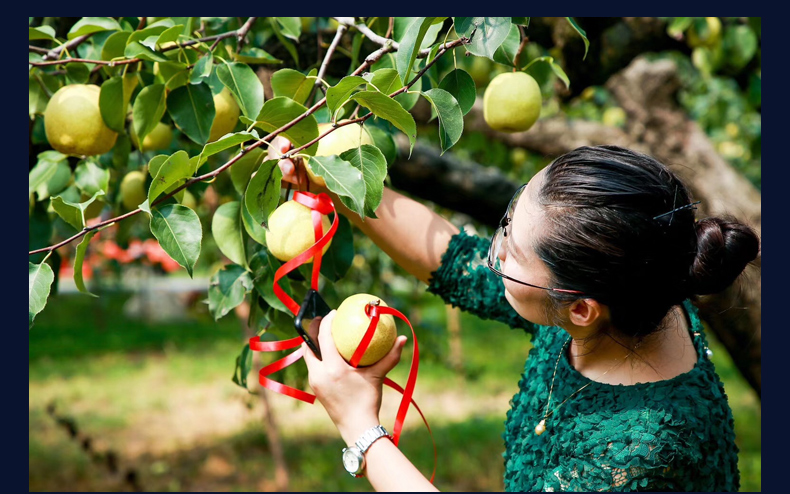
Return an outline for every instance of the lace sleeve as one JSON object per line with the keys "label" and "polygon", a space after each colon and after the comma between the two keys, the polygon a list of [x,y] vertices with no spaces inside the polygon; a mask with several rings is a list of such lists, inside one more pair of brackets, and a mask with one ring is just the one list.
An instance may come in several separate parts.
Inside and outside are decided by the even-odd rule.
{"label": "lace sleeve", "polygon": [[533,335],[536,326],[518,315],[505,299],[503,281],[487,268],[486,261],[489,242],[486,238],[467,235],[463,229],[452,237],[447,250],[443,255],[439,269],[433,273],[427,291],[440,296],[445,302],[484,319],[493,319],[504,323],[513,328],[520,328]]}

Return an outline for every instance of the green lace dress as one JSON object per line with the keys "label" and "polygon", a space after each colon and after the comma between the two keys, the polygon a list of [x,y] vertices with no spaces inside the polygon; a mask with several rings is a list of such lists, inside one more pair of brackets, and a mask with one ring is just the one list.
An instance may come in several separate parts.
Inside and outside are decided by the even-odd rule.
{"label": "green lace dress", "polygon": [[[451,304],[485,319],[494,319],[531,333],[533,345],[505,422],[505,468],[504,483],[506,491],[738,491],[739,475],[732,415],[723,386],[707,354],[706,338],[695,307],[688,300],[684,303],[698,356],[697,363],[692,370],[669,380],[625,386],[592,382],[573,368],[565,356],[556,361],[568,336],[561,328],[535,325],[521,318],[505,300],[503,282],[487,268],[485,261],[489,240],[461,232],[453,237],[438,269],[433,275],[428,290]],[[586,384],[592,383],[567,402],[546,421],[546,430],[540,437],[533,432],[544,413],[555,365],[557,366],[553,398],[558,403]]]}

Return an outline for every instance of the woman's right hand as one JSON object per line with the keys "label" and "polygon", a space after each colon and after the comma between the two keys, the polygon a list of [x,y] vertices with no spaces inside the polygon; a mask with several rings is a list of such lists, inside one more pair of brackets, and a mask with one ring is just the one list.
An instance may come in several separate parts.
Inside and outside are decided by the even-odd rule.
{"label": "woman's right hand", "polygon": [[[278,165],[283,175],[282,180],[298,186],[306,175],[303,169],[303,165],[298,157],[294,159],[289,158],[278,161]],[[268,148],[267,155],[267,159],[277,159],[289,151],[292,147],[292,143],[286,138],[278,135],[274,139]],[[299,170],[298,164],[303,170]]]}

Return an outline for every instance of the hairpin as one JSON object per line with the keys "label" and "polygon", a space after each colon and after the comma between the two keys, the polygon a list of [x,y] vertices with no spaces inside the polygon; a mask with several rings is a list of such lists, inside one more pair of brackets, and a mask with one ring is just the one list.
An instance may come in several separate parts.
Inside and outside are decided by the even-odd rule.
{"label": "hairpin", "polygon": [[672,215],[668,223],[670,226],[675,212],[687,209],[698,209],[694,206],[701,203],[701,201],[697,201],[692,203],[679,207],[667,212],[653,217],[653,220],[656,220],[664,216],[668,215]]}

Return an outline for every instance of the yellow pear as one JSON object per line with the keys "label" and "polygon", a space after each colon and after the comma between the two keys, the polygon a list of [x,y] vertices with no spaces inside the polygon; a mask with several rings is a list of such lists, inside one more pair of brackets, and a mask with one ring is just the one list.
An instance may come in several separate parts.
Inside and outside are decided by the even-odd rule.
{"label": "yellow pear", "polygon": [[169,148],[173,135],[172,127],[160,121],[154,128],[143,140],[141,149],[138,137],[135,132],[133,124],[131,127],[130,132],[130,138],[135,146],[143,151],[150,151],[161,150]]}
{"label": "yellow pear", "polygon": [[[311,209],[291,199],[278,207],[268,218],[268,229],[265,234],[266,242],[269,251],[278,259],[285,262],[294,258],[312,246],[316,242],[312,219],[312,213]],[[322,214],[322,226],[324,234],[328,231],[331,225],[327,216]],[[330,240],[323,249],[324,254],[331,244]],[[309,263],[313,261],[312,257],[305,262]]]}
{"label": "yellow pear", "polygon": [[71,84],[61,88],[53,94],[44,113],[45,130],[48,141],[53,149],[68,155],[79,156],[99,155],[108,152],[115,144],[118,134],[107,127],[102,118],[99,105],[100,87],[95,85],[83,84]]}
{"label": "yellow pear", "polygon": [[145,201],[147,197],[147,192],[145,188],[146,175],[142,171],[134,170],[125,175],[120,184],[120,189],[121,201],[125,208],[129,210],[137,209],[141,203]]}
{"label": "yellow pear", "polygon": [[528,130],[537,121],[540,114],[542,100],[539,86],[533,77],[524,72],[506,72],[498,75],[493,79],[485,90],[483,102],[484,106],[484,118],[489,127],[495,130],[512,133]]}
{"label": "yellow pear", "polygon": [[[359,125],[349,124],[338,128],[319,141],[315,156],[328,156],[339,155],[348,150],[353,148],[357,148],[365,144],[374,145],[373,139],[365,128],[360,129]],[[305,168],[312,182],[320,186],[327,186],[324,178],[316,174],[311,170],[309,159]],[[332,123],[322,123],[318,125],[319,135],[325,132],[332,127]],[[338,123],[346,122],[344,119]]]}
{"label": "yellow pear", "polygon": [[239,119],[240,113],[240,109],[231,92],[225,87],[221,92],[213,96],[215,108],[215,116],[210,131],[209,142],[213,142],[225,135],[233,131]]}
{"label": "yellow pear", "polygon": [[[372,295],[363,293],[350,296],[344,300],[338,308],[331,327],[333,339],[338,351],[346,361],[350,361],[370,325],[370,319],[365,311],[365,307],[369,302],[378,300],[383,307],[387,307],[387,303]],[[394,318],[390,315],[381,315],[373,337],[369,345],[359,363],[360,366],[372,365],[385,356],[391,349],[395,341],[397,334]]]}

